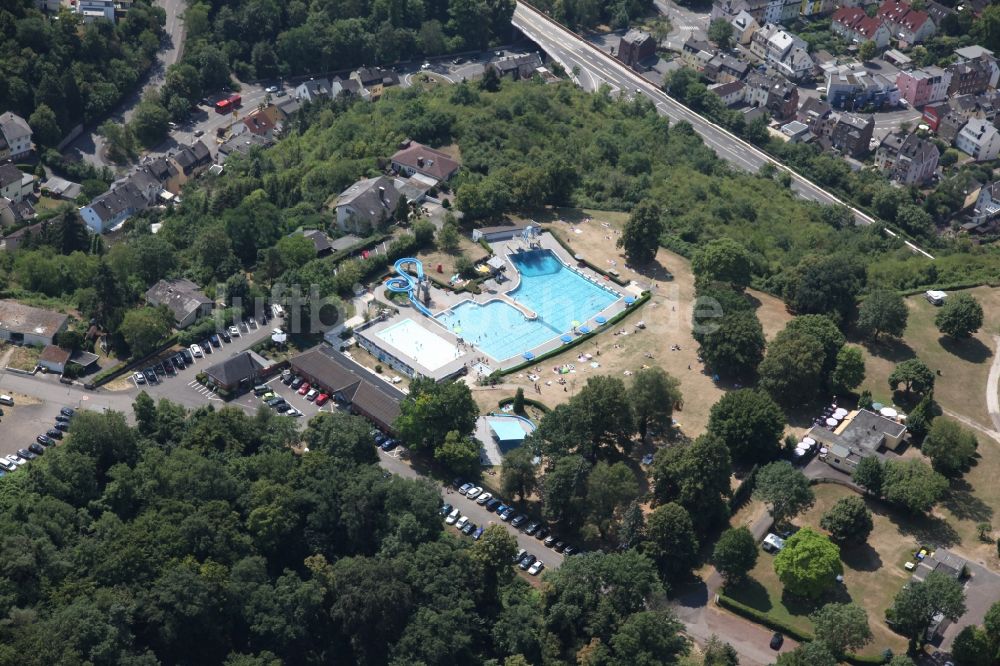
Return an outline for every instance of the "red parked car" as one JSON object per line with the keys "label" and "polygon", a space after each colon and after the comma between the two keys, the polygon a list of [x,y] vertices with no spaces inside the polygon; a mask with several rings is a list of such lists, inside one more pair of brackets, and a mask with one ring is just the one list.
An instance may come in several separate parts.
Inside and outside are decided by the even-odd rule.
{"label": "red parked car", "polygon": [[329,395],[322,393],[316,398],[315,403],[317,406],[321,406],[329,400]]}
{"label": "red parked car", "polygon": [[297,394],[305,396],[304,395],[309,391],[311,387],[309,383],[303,383],[300,387]]}

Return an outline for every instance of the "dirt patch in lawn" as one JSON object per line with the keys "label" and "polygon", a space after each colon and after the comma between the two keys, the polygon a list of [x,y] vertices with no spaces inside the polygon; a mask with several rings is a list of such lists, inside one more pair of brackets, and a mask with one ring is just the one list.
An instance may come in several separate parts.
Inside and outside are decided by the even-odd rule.
{"label": "dirt patch in lawn", "polygon": [[[661,248],[651,266],[635,269],[627,265],[623,253],[615,244],[628,214],[574,209],[559,209],[546,218],[534,218],[566,240],[573,250],[597,266],[618,271],[623,279],[634,280],[643,288],[652,291],[652,298],[613,329],[603,332],[587,342],[539,364],[538,382],[529,379],[530,369],[507,377],[498,387],[476,387],[473,392],[482,410],[494,409],[499,399],[513,395],[518,387],[523,388],[527,397],[539,400],[551,408],[567,400],[584,386],[588,377],[601,374],[619,377],[628,385],[632,374],[646,366],[658,366],[680,380],[684,403],[674,417],[686,435],[695,437],[705,430],[710,409],[724,393],[724,389],[715,383],[698,360],[696,343],[691,334],[691,319],[694,295],[694,282],[689,263],[685,258]],[[761,303],[758,312],[766,334],[771,338],[791,317],[780,300],[759,292],[751,293]],[[566,384],[560,385],[553,367],[572,364],[576,370],[565,376]],[[645,323],[645,329],[635,327],[640,320]],[[670,351],[673,345],[679,345],[680,351]],[[614,335],[623,330],[625,335]]]}

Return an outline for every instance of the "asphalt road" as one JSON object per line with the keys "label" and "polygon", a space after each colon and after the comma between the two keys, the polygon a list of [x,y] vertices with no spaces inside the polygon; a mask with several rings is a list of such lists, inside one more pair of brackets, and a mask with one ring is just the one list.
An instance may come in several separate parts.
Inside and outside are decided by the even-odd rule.
{"label": "asphalt road", "polygon": [[[849,205],[837,197],[773,159],[755,147],[690,110],[615,59],[536,11],[519,2],[516,7],[512,21],[513,25],[542,48],[568,72],[578,70],[577,83],[586,90],[596,90],[603,84],[610,86],[612,93],[644,95],[653,101],[658,111],[675,122],[687,121],[718,156],[744,170],[755,172],[767,162],[792,175],[792,190],[806,199],[829,205]],[[875,219],[852,206],[857,224],[873,224]],[[914,251],[931,256],[907,242]]]}

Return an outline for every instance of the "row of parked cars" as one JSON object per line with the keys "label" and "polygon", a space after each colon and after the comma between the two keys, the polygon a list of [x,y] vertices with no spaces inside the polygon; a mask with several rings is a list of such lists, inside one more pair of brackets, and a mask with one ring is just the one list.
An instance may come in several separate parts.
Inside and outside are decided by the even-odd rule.
{"label": "row of parked cars", "polygon": [[[254,387],[253,391],[255,396],[259,397],[267,406],[284,415],[294,417],[299,417],[303,416],[303,412],[290,405],[285,398],[273,392],[271,388],[266,384],[262,384]],[[283,383],[287,377],[291,377],[290,370],[286,370],[282,374]]]}
{"label": "row of parked cars", "polygon": [[296,391],[297,394],[304,397],[308,401],[313,402],[318,406],[322,406],[330,400],[330,396],[318,387],[310,385],[308,381],[286,369],[282,374],[281,379],[283,384]]}
{"label": "row of parked cars", "polygon": [[262,315],[259,321],[249,317],[237,325],[233,325],[215,334],[211,334],[203,341],[182,349],[160,362],[134,373],[133,379],[137,385],[156,384],[163,378],[174,375],[178,372],[193,364],[195,358],[201,358],[213,354],[214,350],[232,342],[233,338],[240,337],[252,329],[266,324],[269,320],[266,315]]}
{"label": "row of parked cars", "polygon": [[54,426],[45,433],[36,437],[36,441],[23,448],[18,449],[16,453],[6,456],[0,456],[0,477],[10,473],[14,472],[22,466],[44,454],[48,447],[55,446],[69,428],[69,424],[76,412],[72,408],[64,407],[56,417]]}
{"label": "row of parked cars", "polygon": [[525,514],[519,514],[515,508],[504,501],[472,483],[467,483],[459,479],[454,479],[453,484],[460,494],[482,506],[488,511],[496,513],[501,520],[509,523],[526,534],[542,541],[544,545],[567,555],[571,555],[580,553],[578,548],[565,542],[557,536],[550,533],[547,527],[540,521],[532,520]]}
{"label": "row of parked cars", "polygon": [[[461,515],[459,510],[445,503],[440,510],[446,524],[453,525],[463,534],[470,536],[475,540],[480,539],[486,527],[476,525],[467,516]],[[515,565],[532,575],[538,575],[545,566],[543,562],[523,549],[520,549],[513,561]]]}
{"label": "row of parked cars", "polygon": [[387,452],[391,451],[401,444],[401,442],[383,433],[377,429],[373,429],[370,433],[376,446]]}

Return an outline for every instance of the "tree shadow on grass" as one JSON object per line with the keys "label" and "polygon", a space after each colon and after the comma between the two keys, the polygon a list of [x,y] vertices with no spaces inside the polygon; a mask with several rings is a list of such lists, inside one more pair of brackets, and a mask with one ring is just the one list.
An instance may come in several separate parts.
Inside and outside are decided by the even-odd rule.
{"label": "tree shadow on grass", "polygon": [[898,363],[916,357],[914,350],[903,340],[896,338],[887,337],[874,341],[866,341],[862,343],[866,351],[873,356],[879,357],[894,363]]}
{"label": "tree shadow on grass", "polygon": [[847,603],[852,600],[843,584],[835,584],[830,590],[817,599],[811,599],[791,594],[786,589],[782,593],[782,603],[791,615],[798,616],[807,616],[829,603]]}
{"label": "tree shadow on grass", "polygon": [[708,603],[708,588],[705,582],[701,580],[677,587],[674,598],[679,606],[687,608],[700,608],[705,607]]}
{"label": "tree shadow on grass", "polygon": [[897,511],[891,511],[886,515],[902,535],[911,537],[921,544],[928,544],[940,547],[949,547],[960,543],[961,539],[956,530],[943,519],[930,515],[916,517],[907,515]]}
{"label": "tree shadow on grass", "polygon": [[773,605],[771,601],[766,588],[757,579],[749,578],[737,586],[727,586],[724,591],[726,595],[746,605],[765,613],[769,612],[773,609]]}
{"label": "tree shadow on grass", "polygon": [[879,554],[872,546],[867,543],[853,544],[843,546],[841,552],[841,560],[845,566],[855,571],[873,572],[878,570],[883,567],[883,562]]}
{"label": "tree shadow on grass", "polygon": [[973,494],[971,485],[963,479],[956,479],[951,482],[950,490],[945,496],[942,502],[942,506],[952,513],[957,519],[979,522],[991,522],[994,512],[992,508]]}
{"label": "tree shadow on grass", "polygon": [[992,350],[977,338],[960,339],[956,339],[949,336],[939,336],[938,341],[942,348],[961,359],[968,362],[976,364],[980,364],[985,362],[992,357]]}

